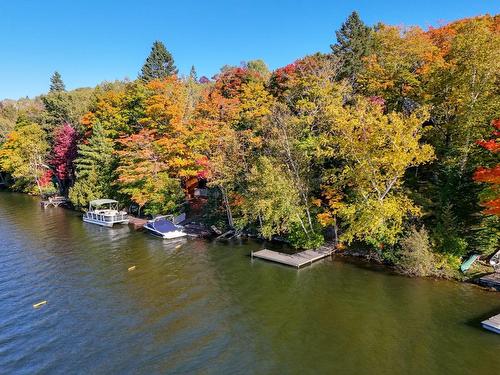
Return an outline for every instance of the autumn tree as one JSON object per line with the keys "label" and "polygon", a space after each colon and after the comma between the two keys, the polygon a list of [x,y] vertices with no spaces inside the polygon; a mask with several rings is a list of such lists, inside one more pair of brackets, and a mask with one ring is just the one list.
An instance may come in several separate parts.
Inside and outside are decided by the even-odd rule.
{"label": "autumn tree", "polygon": [[141,126],[139,122],[145,116],[144,111],[144,102],[147,96],[145,85],[139,81],[133,82],[118,82],[111,84],[106,84],[97,88],[92,103],[90,103],[89,110],[81,118],[81,123],[85,132],[91,130],[94,123],[99,123],[106,131],[111,138],[117,138],[124,135],[129,135],[140,130]]}
{"label": "autumn tree", "polygon": [[146,82],[156,79],[162,79],[172,75],[176,75],[178,71],[174,63],[174,59],[163,43],[160,41],[155,41],[148,56],[139,76],[140,79]]}
{"label": "autumn tree", "polygon": [[67,123],[55,129],[54,139],[54,143],[52,148],[51,157],[48,162],[51,167],[58,182],[60,194],[66,196],[70,187],[72,186],[75,177],[74,162],[77,155],[77,148],[78,134],[72,126]]}
{"label": "autumn tree", "polygon": [[[339,192],[330,195],[328,204],[333,207],[333,213],[342,219],[344,229],[341,238],[349,243],[355,240],[361,240],[376,246],[395,244],[403,228],[404,219],[409,216],[419,214],[419,210],[402,189],[404,175],[407,169],[430,161],[433,157],[432,147],[419,143],[423,133],[422,124],[426,113],[417,112],[408,117],[394,112],[385,115],[380,105],[358,97],[354,106],[344,106],[339,102],[329,108],[331,138],[324,138],[327,153],[339,160],[338,166],[331,169],[331,174],[325,174],[326,188]],[[338,195],[346,197],[339,202]]]}
{"label": "autumn tree", "polygon": [[[500,163],[497,163],[490,167],[479,167],[475,172],[473,177],[476,182],[487,184],[488,187],[482,192],[481,196],[482,204],[486,209],[482,213],[487,214],[500,216]],[[494,154],[500,153],[500,118],[492,122],[495,129],[492,135],[492,139],[487,141],[483,140],[477,143],[483,148]]]}
{"label": "autumn tree", "polygon": [[46,134],[38,124],[30,122],[22,118],[19,119],[15,129],[7,135],[7,139],[0,149],[0,169],[10,174],[14,179],[14,188],[20,190],[31,193],[37,192],[42,195],[42,189],[48,181],[44,178],[47,174],[49,168],[46,163],[47,152],[49,147],[46,138]]}
{"label": "autumn tree", "polygon": [[500,38],[497,19],[487,16],[483,16],[459,21],[427,32],[433,43],[438,47],[443,63],[431,72],[429,82],[425,85],[431,112],[430,130],[425,139],[435,147],[437,159],[433,166],[419,168],[419,181],[415,181],[411,184],[417,192],[428,215],[426,221],[439,251],[455,254],[465,253],[471,249],[481,252],[485,242],[477,240],[485,236],[483,228],[489,227],[490,218],[480,214],[482,207],[477,204],[481,190],[479,185],[475,184],[472,177],[478,165],[484,165],[486,155],[474,142],[478,139],[485,139],[489,134],[491,120],[498,116],[499,100],[498,90]]}
{"label": "autumn tree", "polygon": [[488,156],[483,159],[483,165],[489,165],[489,167],[482,166],[477,168],[473,176],[474,181],[484,187],[479,194],[479,200],[483,210],[478,224],[472,227],[472,236],[470,236],[469,242],[476,252],[487,254],[491,254],[497,251],[500,245],[500,166],[497,155],[500,149],[499,134],[500,124],[498,120],[492,121],[495,129],[490,140],[484,141],[479,141],[478,144],[484,149]]}
{"label": "autumn tree", "polygon": [[139,212],[146,206],[145,212],[149,214],[171,213],[177,210],[184,196],[179,179],[173,178],[169,175],[169,162],[168,153],[164,152],[163,145],[158,139],[156,131],[143,129],[139,133],[117,140],[121,146],[117,152],[119,159],[117,171],[118,177],[117,183],[121,192],[129,196],[131,200],[139,206]]}
{"label": "autumn tree", "polygon": [[380,24],[372,36],[374,46],[370,54],[364,58],[364,69],[360,72],[358,81],[362,92],[368,96],[377,96],[384,99],[389,109],[410,112],[423,103],[426,98],[424,89],[426,84],[430,79],[430,75],[441,62],[438,48],[433,45],[429,37],[419,27],[402,28]]}

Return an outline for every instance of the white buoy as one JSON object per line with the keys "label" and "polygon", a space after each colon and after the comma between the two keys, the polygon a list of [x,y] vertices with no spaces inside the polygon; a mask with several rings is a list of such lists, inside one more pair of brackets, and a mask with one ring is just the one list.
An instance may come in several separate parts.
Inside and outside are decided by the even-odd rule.
{"label": "white buoy", "polygon": [[42,307],[43,305],[47,304],[47,301],[45,300],[38,303],[34,304],[33,303],[33,308],[37,309],[38,308]]}

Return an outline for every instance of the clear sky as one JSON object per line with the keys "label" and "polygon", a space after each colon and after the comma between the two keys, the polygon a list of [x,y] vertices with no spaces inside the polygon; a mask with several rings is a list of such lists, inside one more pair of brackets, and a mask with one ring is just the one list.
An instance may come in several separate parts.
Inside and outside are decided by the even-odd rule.
{"label": "clear sky", "polygon": [[334,33],[352,10],[357,10],[365,22],[371,25],[379,21],[390,24],[419,25],[423,27],[474,15],[500,13],[500,0],[458,0],[372,1],[268,0],[242,1],[202,0],[162,1],[144,0],[140,1],[118,0],[0,0],[0,98],[15,98],[37,95],[47,91],[51,74],[56,70],[60,72],[68,89],[95,85],[102,81],[136,77],[150,49],[152,42],[157,39],[163,41],[173,55],[181,74],[188,74],[191,65],[195,65],[199,75],[213,76],[224,64],[238,65],[242,61],[261,58],[273,69],[287,64],[302,56],[319,51],[327,52],[331,43],[335,41]]}

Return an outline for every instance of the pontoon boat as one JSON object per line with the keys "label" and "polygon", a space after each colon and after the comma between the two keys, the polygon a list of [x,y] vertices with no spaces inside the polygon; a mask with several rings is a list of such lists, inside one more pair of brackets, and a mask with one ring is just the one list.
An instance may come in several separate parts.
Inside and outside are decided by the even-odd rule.
{"label": "pontoon boat", "polygon": [[89,208],[87,212],[83,215],[83,221],[86,222],[108,227],[111,227],[115,224],[127,224],[129,220],[126,212],[118,210],[118,203],[116,200],[108,199],[100,199],[89,202]]}

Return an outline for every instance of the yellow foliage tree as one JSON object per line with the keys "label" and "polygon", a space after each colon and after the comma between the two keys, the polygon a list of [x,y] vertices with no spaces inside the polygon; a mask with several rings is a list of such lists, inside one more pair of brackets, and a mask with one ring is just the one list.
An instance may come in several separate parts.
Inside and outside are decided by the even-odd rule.
{"label": "yellow foliage tree", "polygon": [[[373,244],[394,244],[402,229],[403,219],[409,215],[417,215],[420,211],[402,191],[403,177],[407,169],[427,162],[433,159],[433,150],[431,146],[419,143],[423,133],[422,124],[427,115],[424,111],[417,112],[407,117],[394,112],[385,115],[380,106],[358,97],[354,106],[342,106],[340,102],[331,106],[329,111],[331,128],[329,141],[323,145],[331,156],[340,161],[340,166],[330,174],[325,185],[326,201],[331,211],[330,215],[322,215],[321,220],[328,224],[328,218],[338,214],[343,221],[345,229],[341,238],[348,242],[355,240],[363,240]],[[340,202],[337,196],[346,193],[346,199]]]}

